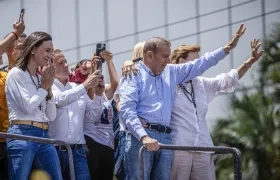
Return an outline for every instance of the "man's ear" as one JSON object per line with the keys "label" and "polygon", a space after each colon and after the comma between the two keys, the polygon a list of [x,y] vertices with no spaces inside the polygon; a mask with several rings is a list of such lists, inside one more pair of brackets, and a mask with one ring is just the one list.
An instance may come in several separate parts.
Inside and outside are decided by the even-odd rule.
{"label": "man's ear", "polygon": [[149,51],[145,54],[147,55],[149,59],[153,59],[155,55],[155,53],[151,51]]}

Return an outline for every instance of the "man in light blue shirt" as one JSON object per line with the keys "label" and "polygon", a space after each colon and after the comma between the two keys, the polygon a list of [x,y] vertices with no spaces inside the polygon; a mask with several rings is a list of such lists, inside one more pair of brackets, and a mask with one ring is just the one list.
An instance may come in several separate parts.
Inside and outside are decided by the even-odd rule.
{"label": "man in light blue shirt", "polygon": [[[164,150],[156,151],[160,148],[158,143],[167,144],[172,144],[170,135],[171,129],[169,128],[174,98],[175,89],[178,84],[192,79],[200,75],[209,68],[217,64],[222,59],[236,46],[239,39],[242,35],[242,27],[233,37],[233,39],[225,46],[213,52],[209,53],[190,63],[174,65],[170,64],[170,42],[162,38],[158,37],[153,38],[146,41],[143,51],[143,61],[137,67],[139,72],[121,80],[120,89],[120,103],[121,101],[120,114],[121,118],[124,122],[128,132],[126,139],[125,151],[126,151],[124,162],[126,175],[126,180],[135,180],[140,178],[139,171],[138,153],[143,142],[148,150],[144,154],[144,180],[152,179],[165,180],[170,180],[170,173],[172,157],[172,151]],[[141,121],[147,122],[148,127],[144,128],[141,123]]]}

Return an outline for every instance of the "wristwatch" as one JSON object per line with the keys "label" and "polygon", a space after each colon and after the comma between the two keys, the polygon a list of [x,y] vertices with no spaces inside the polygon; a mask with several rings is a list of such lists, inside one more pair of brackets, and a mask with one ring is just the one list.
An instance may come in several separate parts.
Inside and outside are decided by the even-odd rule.
{"label": "wristwatch", "polygon": [[46,97],[46,101],[50,100],[51,98],[52,100],[53,95],[51,91],[49,94],[48,92],[48,95]]}

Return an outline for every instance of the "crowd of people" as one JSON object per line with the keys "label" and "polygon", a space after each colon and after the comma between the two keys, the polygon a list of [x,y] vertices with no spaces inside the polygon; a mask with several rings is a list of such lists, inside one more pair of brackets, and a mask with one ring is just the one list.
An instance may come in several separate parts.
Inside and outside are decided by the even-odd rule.
{"label": "crowd of people", "polygon": [[[8,66],[1,67],[0,76],[0,131],[5,133],[55,139],[64,141],[70,145],[73,153],[75,179],[80,180],[92,179],[97,180],[112,180],[114,175],[120,180],[135,180],[140,179],[138,155],[139,149],[144,145],[147,151],[144,152],[144,180],[172,180],[195,179],[204,180],[215,179],[215,168],[211,153],[161,150],[159,144],[171,144],[183,146],[213,146],[206,120],[208,105],[216,95],[222,92],[233,92],[236,88],[239,80],[261,56],[264,51],[259,51],[261,44],[255,38],[251,43],[251,52],[248,52],[248,59],[236,69],[218,75],[212,78],[200,77],[205,71],[226,57],[237,45],[246,28],[242,24],[229,42],[225,46],[199,57],[200,45],[180,45],[171,52],[171,43],[166,39],[159,37],[152,37],[145,41],[137,43],[132,51],[132,58],[123,64],[122,74],[119,78],[113,60],[113,54],[105,49],[100,55],[81,60],[74,66],[70,68],[62,50],[54,47],[51,35],[45,32],[34,32],[27,36],[24,32],[25,26],[23,19],[19,21],[13,24],[13,31],[4,37],[0,44],[0,65],[3,64],[2,54],[6,53],[8,60]],[[39,169],[45,171],[52,180],[70,179],[70,170],[67,150],[64,146],[12,139],[0,139],[0,179],[27,180],[32,170]],[[96,67],[102,57],[107,66],[109,74],[109,82],[105,82],[101,70]]]}

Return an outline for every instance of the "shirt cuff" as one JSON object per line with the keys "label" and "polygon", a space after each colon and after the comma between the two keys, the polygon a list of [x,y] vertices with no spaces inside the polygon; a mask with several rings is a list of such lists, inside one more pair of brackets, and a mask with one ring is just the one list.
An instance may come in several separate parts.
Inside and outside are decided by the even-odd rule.
{"label": "shirt cuff", "polygon": [[239,77],[238,73],[236,69],[232,69],[229,73],[229,75],[233,77],[233,82],[235,87],[237,87],[239,84]]}
{"label": "shirt cuff", "polygon": [[39,97],[44,97],[45,98],[46,97],[48,93],[45,89],[41,88],[40,89],[39,87],[38,92]]}
{"label": "shirt cuff", "polygon": [[135,134],[137,139],[140,141],[142,140],[140,139],[144,136],[147,136],[148,135],[144,128],[139,128],[141,129],[136,130]]}
{"label": "shirt cuff", "polygon": [[236,69],[231,69],[232,70],[228,73],[233,75],[231,76],[235,77],[233,78],[237,80],[239,79],[238,72]]}
{"label": "shirt cuff", "polygon": [[225,52],[223,48],[221,48],[217,49],[217,50],[213,52],[214,58],[215,56],[218,61],[219,61],[226,57],[226,56],[229,54]]}

